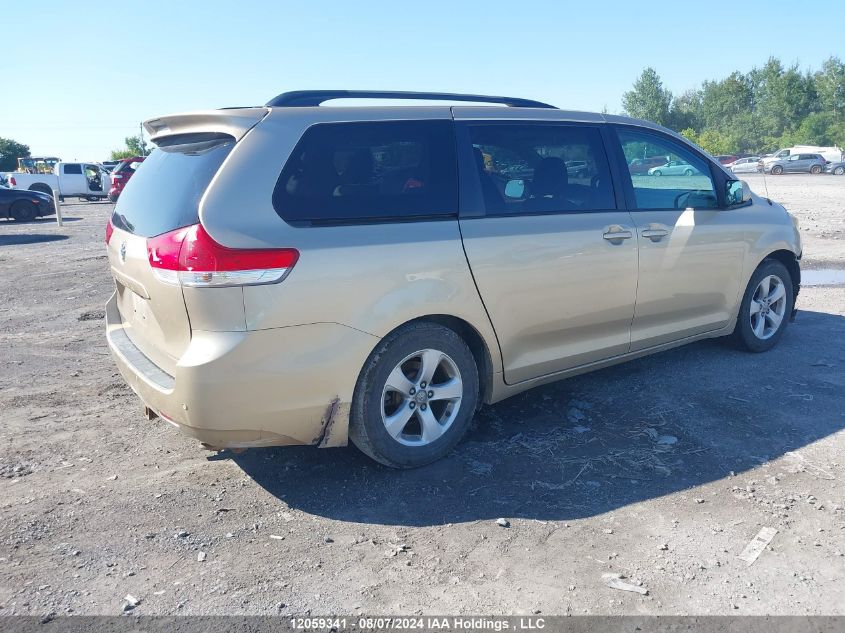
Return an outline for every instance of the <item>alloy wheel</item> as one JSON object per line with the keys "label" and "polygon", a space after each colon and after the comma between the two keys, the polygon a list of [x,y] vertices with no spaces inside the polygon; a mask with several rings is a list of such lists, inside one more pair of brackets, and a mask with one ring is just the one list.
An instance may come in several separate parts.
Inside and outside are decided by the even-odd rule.
{"label": "alloy wheel", "polygon": [[389,435],[402,444],[409,446],[423,446],[434,442],[446,432],[457,416],[463,396],[463,383],[456,363],[444,352],[433,349],[424,349],[411,354],[398,363],[388,376],[382,395],[382,420]]}
{"label": "alloy wheel", "polygon": [[786,306],[786,292],[783,281],[777,275],[770,275],[763,278],[759,283],[751,299],[750,306],[750,318],[752,331],[758,339],[763,340],[771,338],[778,330],[785,316]]}

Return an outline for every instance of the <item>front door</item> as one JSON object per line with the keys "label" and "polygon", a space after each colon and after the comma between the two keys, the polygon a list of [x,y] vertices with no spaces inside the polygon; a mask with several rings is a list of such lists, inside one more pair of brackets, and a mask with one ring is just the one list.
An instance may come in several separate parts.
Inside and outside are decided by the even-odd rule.
{"label": "front door", "polygon": [[629,348],[637,281],[637,242],[629,212],[617,205],[601,131],[595,126],[573,124],[509,122],[474,122],[458,129],[463,146],[461,169],[472,174],[472,186],[478,188],[481,210],[477,217],[465,217],[462,199],[461,231],[467,257],[480,294],[496,332],[503,357],[505,382],[512,384],[626,353]]}
{"label": "front door", "polygon": [[639,253],[639,279],[635,314],[632,326],[632,352],[724,327],[729,323],[738,295],[745,249],[744,215],[719,208],[713,176],[709,162],[681,143],[665,135],[636,128],[618,127],[618,135],[627,164],[644,155],[668,156],[687,165],[684,171],[671,175],[627,174],[626,185],[632,217],[636,225]]}
{"label": "front door", "polygon": [[104,188],[104,182],[108,182],[107,178],[103,179],[102,171],[99,166],[91,164],[85,164],[83,170],[85,175],[87,191],[95,195],[104,195],[103,186]]}
{"label": "front door", "polygon": [[60,191],[62,195],[79,195],[87,193],[87,182],[85,178],[81,164],[77,163],[65,163],[61,165],[60,178]]}

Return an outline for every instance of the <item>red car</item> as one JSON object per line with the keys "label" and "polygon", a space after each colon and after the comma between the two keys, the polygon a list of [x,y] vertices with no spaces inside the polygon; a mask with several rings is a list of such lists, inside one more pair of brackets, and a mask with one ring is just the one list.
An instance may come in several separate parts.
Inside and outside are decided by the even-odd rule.
{"label": "red car", "polygon": [[112,202],[116,202],[123,189],[140,164],[145,160],[145,157],[136,156],[121,161],[114,169],[111,174],[111,187],[108,193],[108,199]]}
{"label": "red car", "polygon": [[734,162],[741,157],[737,155],[717,155],[716,158],[720,164],[725,165],[729,164]]}

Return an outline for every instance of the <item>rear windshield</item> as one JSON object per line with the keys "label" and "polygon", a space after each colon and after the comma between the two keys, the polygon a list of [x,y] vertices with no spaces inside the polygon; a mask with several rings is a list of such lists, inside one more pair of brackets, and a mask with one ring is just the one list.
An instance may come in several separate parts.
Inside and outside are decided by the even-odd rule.
{"label": "rear windshield", "polygon": [[120,173],[134,173],[138,165],[140,165],[144,160],[127,160],[118,164],[114,169],[113,173],[117,174]]}
{"label": "rear windshield", "polygon": [[199,202],[211,180],[234,145],[234,139],[226,135],[204,134],[173,137],[152,152],[145,160],[121,193],[113,214],[112,223],[116,227],[143,237],[152,237],[185,226],[197,223]]}

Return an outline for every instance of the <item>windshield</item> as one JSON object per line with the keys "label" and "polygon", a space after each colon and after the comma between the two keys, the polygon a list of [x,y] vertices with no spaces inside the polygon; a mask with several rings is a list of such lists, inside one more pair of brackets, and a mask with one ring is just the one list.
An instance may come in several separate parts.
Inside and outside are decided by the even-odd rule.
{"label": "windshield", "polygon": [[121,194],[111,219],[114,226],[140,236],[151,237],[198,222],[198,204],[211,180],[236,142],[231,136],[217,134],[194,134],[175,137],[166,145],[158,148],[141,163]]}

